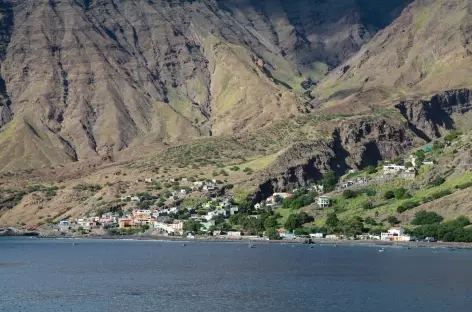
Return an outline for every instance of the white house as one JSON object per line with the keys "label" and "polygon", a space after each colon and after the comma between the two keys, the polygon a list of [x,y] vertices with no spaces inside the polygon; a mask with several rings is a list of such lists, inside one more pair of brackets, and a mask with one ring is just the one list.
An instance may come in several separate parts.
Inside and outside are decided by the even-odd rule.
{"label": "white house", "polygon": [[61,220],[59,223],[60,226],[69,226],[70,224],[69,220]]}
{"label": "white house", "polygon": [[275,196],[272,196],[266,199],[266,206],[274,206],[276,204],[276,200]]}
{"label": "white house", "polygon": [[381,233],[381,240],[386,241],[410,241],[411,237],[410,236],[405,234],[405,232],[404,228],[400,227],[394,227],[390,229],[385,233]]}
{"label": "white house", "polygon": [[153,181],[153,179],[151,178],[145,178],[144,182],[145,180],[145,183],[152,183]]}
{"label": "white house", "polygon": [[293,197],[293,194],[282,192],[284,193],[275,193],[271,196],[275,198],[276,197],[281,197],[283,199],[289,198]]}
{"label": "white house", "polygon": [[187,194],[187,190],[186,189],[182,189],[181,188],[180,193],[184,195]]}
{"label": "white house", "polygon": [[236,231],[230,231],[228,232],[227,233],[227,237],[230,238],[240,238],[242,236],[241,233],[242,232]]}
{"label": "white house", "polygon": [[141,198],[140,200],[140,197],[136,196],[123,196],[122,198],[121,196],[121,201],[128,201],[126,200],[140,202]]}
{"label": "white house", "polygon": [[262,204],[261,203],[257,203],[254,205],[254,209],[258,210],[262,208]]}
{"label": "white house", "polygon": [[315,185],[311,187],[311,189],[319,193],[324,193],[324,186],[322,185]]}
{"label": "white house", "polygon": [[390,164],[383,167],[384,173],[385,174],[395,174],[405,170],[405,166],[401,165]]}
{"label": "white house", "polygon": [[314,234],[309,234],[310,238],[317,239],[319,239],[324,238],[324,234],[322,233],[312,233]]}
{"label": "white house", "polygon": [[334,240],[338,240],[339,238],[339,236],[332,234],[328,235],[326,235],[325,238],[327,239]]}
{"label": "white house", "polygon": [[181,181],[184,182],[188,182],[188,179],[186,178],[182,178]]}
{"label": "white house", "polygon": [[234,206],[230,208],[230,215],[233,215],[239,212],[239,208],[240,207]]}
{"label": "white house", "polygon": [[319,196],[316,201],[317,205],[321,208],[325,208],[330,207],[331,203],[331,202],[330,198],[323,196]]}

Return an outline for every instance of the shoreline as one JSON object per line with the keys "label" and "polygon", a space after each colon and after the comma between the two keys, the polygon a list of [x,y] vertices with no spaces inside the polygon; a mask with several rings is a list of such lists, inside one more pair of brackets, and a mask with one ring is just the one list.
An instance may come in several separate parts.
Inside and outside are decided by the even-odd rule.
{"label": "shoreline", "polygon": [[271,240],[260,238],[262,239],[233,239],[201,237],[192,238],[182,237],[158,236],[109,236],[105,235],[89,236],[57,236],[39,235],[34,238],[43,239],[75,239],[116,240],[139,241],[157,241],[180,242],[227,243],[250,243],[255,244],[259,243],[268,244],[283,244],[326,245],[359,246],[399,247],[410,248],[441,248],[472,249],[472,243],[450,242],[418,242],[414,241],[410,242],[394,242],[374,240],[337,240],[315,239],[311,239],[312,243],[308,243],[308,239],[299,239]]}

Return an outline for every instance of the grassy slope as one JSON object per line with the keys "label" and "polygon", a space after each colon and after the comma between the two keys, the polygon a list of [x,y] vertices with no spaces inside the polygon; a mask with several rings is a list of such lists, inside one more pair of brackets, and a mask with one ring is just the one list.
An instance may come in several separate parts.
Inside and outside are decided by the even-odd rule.
{"label": "grassy slope", "polygon": [[[408,96],[427,95],[454,88],[469,87],[472,76],[472,61],[467,36],[462,30],[470,25],[472,18],[467,8],[470,4],[463,0],[444,1],[436,0],[434,1],[417,1],[407,9],[403,13],[394,23],[378,34],[353,57],[339,68],[331,72],[321,83],[315,93],[318,100],[328,100],[328,105],[346,105],[346,101],[352,103],[361,102],[360,106],[370,102],[383,102],[387,105],[397,98]],[[345,73],[341,70],[344,66],[348,69]]]}

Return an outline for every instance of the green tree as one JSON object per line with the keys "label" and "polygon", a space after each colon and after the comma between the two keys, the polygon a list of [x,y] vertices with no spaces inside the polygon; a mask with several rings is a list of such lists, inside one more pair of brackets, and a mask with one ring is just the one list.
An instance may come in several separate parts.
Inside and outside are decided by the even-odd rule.
{"label": "green tree", "polygon": [[200,222],[192,220],[188,220],[190,221],[186,221],[183,226],[183,230],[189,232],[198,232],[201,228],[202,226]]}
{"label": "green tree", "polygon": [[339,220],[336,214],[337,213],[329,213],[328,215],[325,223],[328,228],[332,231],[339,225]]}
{"label": "green tree", "polygon": [[387,222],[391,225],[394,226],[392,225],[396,225],[400,223],[400,221],[394,216],[390,216],[387,218]]}
{"label": "green tree", "polygon": [[284,224],[284,228],[288,231],[291,232],[302,225],[297,215],[291,214],[288,218]]}
{"label": "green tree", "polygon": [[280,236],[276,229],[274,228],[270,228],[266,230],[265,234],[269,239],[270,240],[280,240]]}
{"label": "green tree", "polygon": [[324,190],[325,192],[329,192],[334,190],[338,182],[338,179],[334,171],[329,171],[325,173],[322,180],[322,185],[324,186]]}
{"label": "green tree", "polygon": [[277,228],[278,224],[276,216],[270,216],[264,220],[264,228],[267,230],[271,228]]}
{"label": "green tree", "polygon": [[443,217],[436,213],[434,212],[420,211],[416,213],[414,218],[411,223],[415,225],[427,225],[432,224],[439,223],[443,221]]}

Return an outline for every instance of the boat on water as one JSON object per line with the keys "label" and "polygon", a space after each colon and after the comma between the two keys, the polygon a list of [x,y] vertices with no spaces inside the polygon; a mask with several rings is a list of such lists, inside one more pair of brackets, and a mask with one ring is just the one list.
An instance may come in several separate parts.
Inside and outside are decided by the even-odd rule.
{"label": "boat on water", "polygon": [[377,251],[379,252],[384,252],[385,250],[386,249],[382,248]]}
{"label": "boat on water", "polygon": [[257,247],[253,244],[249,243],[248,246],[250,248],[255,248]]}

